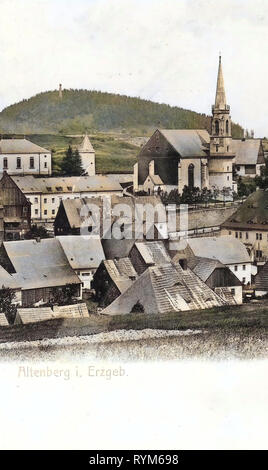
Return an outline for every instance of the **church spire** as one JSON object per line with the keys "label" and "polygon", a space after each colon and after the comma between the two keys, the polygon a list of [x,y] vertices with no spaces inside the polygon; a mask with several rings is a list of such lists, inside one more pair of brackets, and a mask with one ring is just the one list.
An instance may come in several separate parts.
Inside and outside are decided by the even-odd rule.
{"label": "church spire", "polygon": [[226,99],[224,85],[223,75],[221,61],[221,55],[219,55],[219,63],[218,72],[217,85],[215,101],[215,108],[220,109],[225,109],[226,105]]}

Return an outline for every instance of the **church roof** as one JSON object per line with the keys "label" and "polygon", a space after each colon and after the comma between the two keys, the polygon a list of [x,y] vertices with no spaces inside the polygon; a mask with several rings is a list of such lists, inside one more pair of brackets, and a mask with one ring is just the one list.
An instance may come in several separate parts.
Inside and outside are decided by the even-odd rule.
{"label": "church roof", "polygon": [[226,105],[226,100],[224,84],[222,68],[221,59],[221,55],[219,58],[219,64],[218,73],[217,84],[215,102],[215,108],[221,109],[225,109]]}
{"label": "church roof", "polygon": [[79,152],[95,152],[93,147],[91,143],[87,134],[86,134],[82,142],[78,147]]}
{"label": "church roof", "polygon": [[210,143],[210,138],[209,134],[205,129],[160,129],[159,131],[179,154],[182,157],[190,157],[195,156],[206,157],[207,155],[205,151],[205,145]]}
{"label": "church roof", "polygon": [[48,150],[33,143],[26,139],[1,139],[0,142],[0,154],[17,154],[40,153],[52,153]]}
{"label": "church roof", "polygon": [[261,139],[233,139],[231,144],[232,148],[232,152],[236,154],[235,160],[236,165],[252,165],[265,163]]}

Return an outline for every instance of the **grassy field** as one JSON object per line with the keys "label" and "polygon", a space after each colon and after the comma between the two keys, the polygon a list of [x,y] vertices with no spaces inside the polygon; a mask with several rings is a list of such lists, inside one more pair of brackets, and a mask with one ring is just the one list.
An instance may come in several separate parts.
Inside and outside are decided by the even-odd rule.
{"label": "grassy field", "polygon": [[171,312],[167,314],[160,315],[130,314],[126,315],[110,316],[91,314],[89,318],[79,319],[63,319],[33,324],[4,327],[0,328],[0,342],[34,340],[45,338],[56,338],[64,336],[77,336],[86,335],[123,329],[128,330],[132,329],[139,330],[150,328],[151,329],[180,330],[193,329],[220,330],[225,334],[233,333],[236,328],[253,331],[261,329],[267,332],[268,324],[268,302],[266,300],[256,304],[245,304],[241,306],[228,306],[217,309],[213,309],[185,312]]}
{"label": "grassy field", "polygon": [[[101,133],[90,135],[90,139],[95,150],[96,154],[96,173],[117,173],[119,172],[128,173],[133,173],[133,166],[136,161],[136,157],[139,151],[139,147],[128,142],[122,139],[122,135],[120,138],[115,134],[108,134]],[[82,137],[67,136],[48,134],[32,134],[27,136],[28,139],[41,146],[53,151],[53,170],[55,174],[59,174],[61,162],[67,148],[70,144],[74,148],[81,143]]]}

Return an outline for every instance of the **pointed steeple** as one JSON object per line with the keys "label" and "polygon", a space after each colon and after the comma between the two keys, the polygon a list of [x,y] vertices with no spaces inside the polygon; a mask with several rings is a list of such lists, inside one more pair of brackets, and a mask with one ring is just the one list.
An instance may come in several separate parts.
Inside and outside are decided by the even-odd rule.
{"label": "pointed steeple", "polygon": [[88,135],[86,134],[82,142],[78,148],[79,152],[94,152],[94,149],[91,143]]}
{"label": "pointed steeple", "polygon": [[221,60],[221,56],[220,54],[219,59],[218,76],[217,81],[217,85],[215,101],[215,108],[220,109],[225,109],[226,105],[226,98],[225,93],[223,76]]}

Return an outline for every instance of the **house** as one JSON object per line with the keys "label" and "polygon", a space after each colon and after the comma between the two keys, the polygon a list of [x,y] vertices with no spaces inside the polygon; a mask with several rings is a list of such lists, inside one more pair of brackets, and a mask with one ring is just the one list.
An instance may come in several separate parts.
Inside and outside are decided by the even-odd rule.
{"label": "house", "polygon": [[11,265],[10,273],[17,285],[21,287],[22,303],[23,308],[33,306],[38,302],[46,303],[51,301],[56,293],[66,286],[72,284],[74,289],[74,294],[77,298],[81,299],[81,281],[69,264],[68,260],[65,255],[59,240],[55,239],[30,240],[12,241],[3,243],[3,249],[2,258],[5,258],[6,263]]}
{"label": "house", "polygon": [[83,139],[82,143],[78,146],[78,150],[79,154],[81,157],[81,161],[83,169],[85,174],[91,176],[95,175],[95,151],[91,143],[87,134],[86,134]]}
{"label": "house", "polygon": [[258,175],[259,177],[261,174],[261,168],[265,166],[264,151],[261,139],[232,139],[232,149],[235,154],[235,169],[238,176],[245,176],[253,178]]}
{"label": "house", "polygon": [[260,297],[266,295],[268,292],[268,262],[266,262],[260,269],[260,270],[255,277],[255,293],[256,297]]}
{"label": "house", "polygon": [[159,241],[143,241],[141,242],[136,242],[131,249],[129,254],[129,258],[132,264],[139,275],[143,273],[148,267],[158,265],[170,263],[171,259],[165,247],[163,242]]}
{"label": "house", "polygon": [[233,298],[237,304],[242,304],[242,284],[240,280],[234,274],[229,268],[216,259],[205,258],[201,257],[192,257],[186,261],[189,268],[203,281],[212,289],[220,295],[220,292],[225,291],[227,296],[228,291],[231,293]]}
{"label": "house", "polygon": [[16,240],[23,239],[25,234],[31,229],[31,204],[18,186],[5,170],[0,181],[0,190],[1,212],[1,227],[0,232],[1,236],[1,240]]}
{"label": "house", "polygon": [[[63,200],[54,223],[54,230],[56,235],[66,235],[71,234],[76,235],[80,233],[82,228],[84,232],[92,233],[96,228],[102,239],[106,240],[104,250],[112,250],[120,244],[121,245],[123,239],[134,240],[135,238],[142,239],[147,236],[153,239],[155,238],[154,222],[161,222],[166,223],[166,212],[160,198],[156,196],[136,197],[122,197],[115,194],[107,198],[100,197]],[[95,206],[96,214],[92,209],[91,205]]]}
{"label": "house", "polygon": [[102,261],[93,278],[92,286],[96,294],[96,298],[100,303],[101,306],[105,306],[111,303],[131,285],[138,277],[138,275],[129,258],[123,258],[119,259]]}
{"label": "house", "polygon": [[9,323],[5,315],[5,314],[0,312],[0,327],[4,327],[9,326]]}
{"label": "house", "polygon": [[13,177],[14,181],[31,203],[31,218],[34,220],[41,220],[46,221],[55,219],[61,202],[63,200],[97,197],[109,195],[115,195],[122,196],[123,190],[118,181],[107,176],[95,175],[91,176],[69,177],[60,177],[38,178],[30,176],[19,176]]}
{"label": "house", "polygon": [[35,323],[52,320],[58,319],[69,318],[88,318],[89,316],[87,307],[85,303],[79,303],[77,304],[60,306],[46,307],[24,308],[18,308],[14,324],[26,324]]}
{"label": "house", "polygon": [[51,151],[41,147],[26,139],[10,139],[0,139],[0,173],[6,171],[11,175],[43,175],[47,176],[51,175],[52,169]]}
{"label": "house", "polygon": [[[184,244],[187,242],[195,257],[208,258],[220,261],[224,265],[228,267],[243,284],[251,284],[252,266],[251,260],[245,245],[235,238],[228,236],[223,236],[219,237],[212,237],[190,238]],[[181,246],[183,247],[183,241]]]}
{"label": "house", "polygon": [[268,191],[259,189],[248,196],[244,203],[238,208],[236,212],[225,221],[221,226],[221,234],[225,236],[228,235],[235,238],[244,243],[250,254],[251,258],[259,264],[264,263],[268,258]]}
{"label": "house", "polygon": [[148,267],[127,289],[108,306],[101,313],[111,315],[141,312],[148,314],[163,314],[174,311],[178,312],[183,311],[216,307],[228,305],[228,301],[217,294],[194,273],[190,269],[181,267],[180,264],[167,263],[166,265],[152,266]]}
{"label": "house", "polygon": [[70,265],[82,282],[82,286],[83,290],[87,289],[91,289],[91,284],[94,274],[102,261],[105,260],[105,257],[100,238],[81,235],[75,236],[60,236],[56,237],[59,241],[67,259]]}

